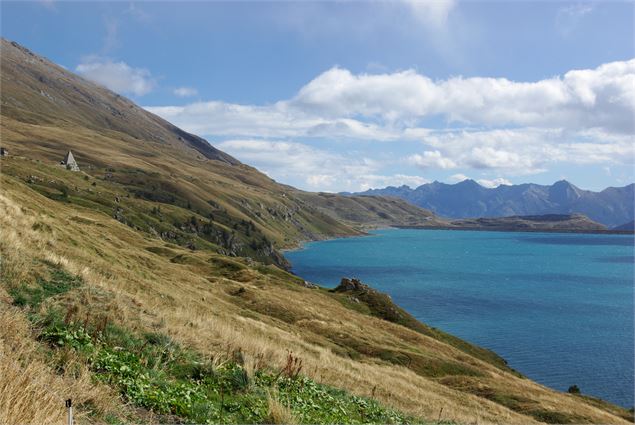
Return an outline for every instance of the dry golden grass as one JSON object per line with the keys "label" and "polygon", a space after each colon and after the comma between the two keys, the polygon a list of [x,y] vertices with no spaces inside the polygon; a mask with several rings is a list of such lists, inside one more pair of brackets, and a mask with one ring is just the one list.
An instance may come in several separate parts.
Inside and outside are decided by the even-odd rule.
{"label": "dry golden grass", "polygon": [[[295,286],[274,275],[264,275],[254,270],[239,274],[240,282],[220,275],[208,258],[223,258],[204,252],[190,252],[174,246],[171,250],[192,259],[188,264],[176,264],[166,257],[145,250],[149,246],[162,246],[161,241],[145,237],[107,216],[74,206],[66,205],[44,198],[13,178],[2,176],[2,192],[0,199],[1,248],[3,257],[3,275],[18,276],[36,259],[46,259],[62,265],[70,272],[84,277],[87,289],[72,291],[54,302],[78,305],[88,311],[99,311],[128,326],[162,331],[180,342],[221,360],[240,350],[252,370],[266,366],[283,367],[289,349],[303,360],[303,373],[321,382],[343,388],[357,395],[372,396],[387,405],[418,417],[436,420],[442,410],[443,419],[464,423],[532,423],[534,418],[513,411],[502,405],[441,383],[441,379],[424,377],[403,366],[394,365],[369,355],[355,360],[337,353],[342,350],[332,340],[361,341],[372,347],[400,347],[444,361],[457,361],[475,367],[485,375],[476,379],[479,383],[509,394],[520,394],[546,410],[574,413],[592,423],[625,423],[620,418],[571,396],[556,392],[471,357],[453,347],[400,326],[348,310],[338,302],[318,291]],[[232,295],[239,286],[245,288],[246,299]],[[19,392],[8,397],[20,397]]]}
{"label": "dry golden grass", "polygon": [[0,378],[0,424],[59,424],[65,422],[66,414],[64,400],[70,398],[77,404],[93,406],[93,412],[81,409],[75,417],[79,423],[89,421],[88,413],[102,414],[108,411],[114,412],[121,407],[118,398],[109,388],[94,383],[85,365],[69,353],[65,359],[65,372],[61,374],[57,373],[46,363],[32,338],[30,326],[21,313],[15,309],[1,303],[0,308]]}
{"label": "dry golden grass", "polygon": [[269,416],[268,420],[270,424],[290,425],[294,425],[298,424],[298,421],[291,411],[289,407],[284,405],[278,398],[276,394],[268,394],[268,402]]}

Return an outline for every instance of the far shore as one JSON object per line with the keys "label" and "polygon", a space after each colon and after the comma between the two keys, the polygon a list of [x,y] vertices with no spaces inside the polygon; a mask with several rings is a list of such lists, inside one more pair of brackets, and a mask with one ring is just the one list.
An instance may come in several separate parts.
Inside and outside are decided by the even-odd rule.
{"label": "far shore", "polygon": [[278,249],[282,253],[301,250],[305,249],[305,243],[325,241],[344,238],[371,236],[370,231],[378,230],[399,229],[430,230],[474,231],[512,232],[527,233],[556,233],[579,234],[595,234],[618,235],[630,235],[635,236],[635,231],[625,230],[614,230],[608,229],[604,230],[576,229],[541,229],[519,228],[511,228],[498,227],[494,228],[478,227],[429,226],[413,225],[371,225],[358,228],[361,234],[351,235],[334,235],[317,239],[310,239],[299,241],[295,246]]}
{"label": "far shore", "polygon": [[614,230],[608,229],[604,230],[596,229],[548,229],[528,228],[506,227],[486,227],[468,226],[464,227],[442,226],[430,226],[408,225],[395,225],[390,227],[402,229],[438,230],[480,231],[514,232],[549,233],[566,233],[589,234],[631,235],[635,235],[635,231],[625,230]]}

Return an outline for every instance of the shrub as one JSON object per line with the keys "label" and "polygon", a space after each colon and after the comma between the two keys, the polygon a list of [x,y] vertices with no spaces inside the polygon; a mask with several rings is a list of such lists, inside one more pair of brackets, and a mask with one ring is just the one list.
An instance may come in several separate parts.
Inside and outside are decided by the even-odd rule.
{"label": "shrub", "polygon": [[568,388],[568,393],[573,394],[579,394],[581,393],[580,388],[576,385],[574,384]]}

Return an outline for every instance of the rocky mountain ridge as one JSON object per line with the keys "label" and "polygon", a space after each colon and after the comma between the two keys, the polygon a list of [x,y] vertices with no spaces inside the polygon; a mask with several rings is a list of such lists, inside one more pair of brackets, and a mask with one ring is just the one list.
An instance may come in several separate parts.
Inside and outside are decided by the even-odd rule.
{"label": "rocky mountain ridge", "polygon": [[550,186],[537,184],[501,185],[495,188],[485,188],[473,180],[465,180],[459,183],[450,184],[435,182],[422,185],[414,189],[407,186],[372,189],[354,194],[365,196],[391,196],[405,200],[412,204],[428,209],[442,217],[454,218],[495,217],[521,216],[555,214],[584,214],[592,220],[603,224],[609,228],[616,227],[633,220],[635,212],[635,183],[622,187],[609,187],[599,192],[595,192],[581,189],[566,180],[559,181]]}

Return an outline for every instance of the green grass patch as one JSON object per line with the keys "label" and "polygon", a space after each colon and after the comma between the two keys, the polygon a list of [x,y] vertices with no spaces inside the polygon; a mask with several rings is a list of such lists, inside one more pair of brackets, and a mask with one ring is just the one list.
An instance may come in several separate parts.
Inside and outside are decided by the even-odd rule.
{"label": "green grass patch", "polygon": [[214,256],[215,257],[210,257],[208,261],[215,269],[221,276],[228,277],[232,277],[234,274],[248,269],[248,267],[236,260],[230,259],[226,257]]}
{"label": "green grass patch", "polygon": [[149,246],[151,247],[146,247],[146,250],[155,254],[165,257],[173,257],[177,255],[176,251],[167,247],[153,246]]}
{"label": "green grass patch", "polygon": [[9,293],[13,299],[14,306],[37,308],[46,299],[69,291],[74,288],[81,286],[83,282],[81,278],[68,273],[58,266],[50,263],[48,263],[49,273],[48,280],[42,277],[38,277],[33,285],[24,283],[17,287],[9,289]]}
{"label": "green grass patch", "polygon": [[587,422],[587,420],[576,415],[572,415],[559,412],[546,410],[542,409],[535,409],[525,413],[540,421],[550,424],[573,424]]}
{"label": "green grass patch", "polygon": [[[50,307],[47,311],[29,315],[38,330],[38,339],[48,345],[51,350],[72,350],[80,356],[93,372],[94,378],[115,388],[127,402],[168,418],[179,417],[185,422],[202,423],[267,423],[270,419],[269,398],[273,397],[289,408],[300,423],[412,423],[414,419],[382,406],[375,400],[354,396],[345,391],[321,384],[299,374],[298,359],[295,371],[266,369],[249,372],[241,365],[241,356],[237,355],[235,361],[218,364],[178,344],[166,335],[159,333],[135,333],[115,324],[106,322],[75,322],[58,307]],[[81,279],[52,264],[48,264],[48,278],[39,277],[33,285],[23,285],[10,291],[15,304],[27,308],[38,307],[48,298],[65,293],[83,284]],[[226,261],[221,265],[234,272],[244,269],[240,262]],[[65,370],[66,364],[56,364],[57,369],[61,372]],[[62,361],[63,356],[51,356]]]}

